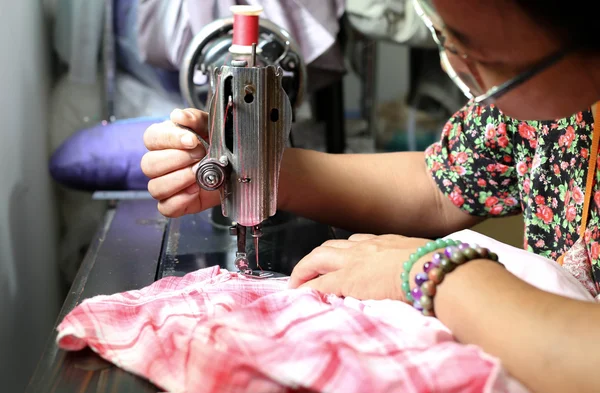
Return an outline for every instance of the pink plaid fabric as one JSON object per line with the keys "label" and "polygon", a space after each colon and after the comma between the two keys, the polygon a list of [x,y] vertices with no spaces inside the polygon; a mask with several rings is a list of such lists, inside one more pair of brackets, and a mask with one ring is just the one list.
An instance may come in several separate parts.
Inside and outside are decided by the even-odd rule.
{"label": "pink plaid fabric", "polygon": [[98,296],[84,301],[66,316],[58,328],[58,346],[66,350],[79,350],[88,346],[105,359],[128,371],[146,378],[161,388],[173,393],[230,392],[264,393],[299,391],[342,393],[387,392],[513,392],[525,390],[505,374],[498,361],[476,347],[459,344],[437,319],[424,317],[407,305],[396,301],[362,301],[323,295],[308,289],[288,290],[286,280],[253,280],[212,266],[179,278],[165,278],[143,289],[107,296]]}

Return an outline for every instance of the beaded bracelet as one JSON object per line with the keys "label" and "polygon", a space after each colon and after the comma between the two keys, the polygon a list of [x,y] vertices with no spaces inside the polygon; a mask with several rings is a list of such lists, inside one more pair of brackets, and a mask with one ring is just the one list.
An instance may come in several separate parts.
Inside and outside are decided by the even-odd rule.
{"label": "beaded bracelet", "polygon": [[426,316],[435,316],[433,300],[437,290],[437,286],[441,284],[446,274],[450,273],[458,266],[473,260],[480,259],[488,259],[498,263],[498,256],[488,249],[477,246],[471,246],[465,243],[460,243],[457,245],[451,245],[445,248],[444,252],[439,252],[433,255],[432,260],[424,264],[423,272],[418,273],[415,277],[415,282],[416,286],[411,290],[411,297],[416,300],[413,301],[413,307],[421,312]]}
{"label": "beaded bracelet", "polygon": [[417,249],[415,253],[411,254],[408,261],[404,262],[403,267],[403,271],[401,275],[402,287],[407,302],[412,303],[414,299],[411,293],[409,279],[411,270],[413,266],[419,259],[432,252],[452,246],[459,246],[460,242],[449,239],[437,239],[439,240],[431,241],[424,246]]}

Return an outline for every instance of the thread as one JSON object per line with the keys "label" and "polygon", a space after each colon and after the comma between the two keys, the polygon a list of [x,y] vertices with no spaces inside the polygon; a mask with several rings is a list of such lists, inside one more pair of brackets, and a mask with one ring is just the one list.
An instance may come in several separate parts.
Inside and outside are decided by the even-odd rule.
{"label": "thread", "polygon": [[260,6],[245,6],[238,5],[230,7],[230,9],[234,15],[233,28],[233,36],[232,47],[240,49],[245,52],[254,44],[258,44],[259,34],[259,16],[262,12],[263,8]]}
{"label": "thread", "polygon": [[235,14],[234,17],[233,40],[233,45],[246,46],[250,46],[254,43],[258,44],[259,28],[259,17],[252,15],[245,15]]}

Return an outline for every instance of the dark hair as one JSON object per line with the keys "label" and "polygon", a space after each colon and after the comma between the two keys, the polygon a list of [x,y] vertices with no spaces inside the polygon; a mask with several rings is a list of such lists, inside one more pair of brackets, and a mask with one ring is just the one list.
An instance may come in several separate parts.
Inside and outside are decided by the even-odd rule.
{"label": "dark hair", "polygon": [[600,41],[597,32],[598,27],[591,6],[592,2],[572,0],[568,1],[554,0],[514,0],[530,17],[552,33],[566,45],[576,46],[574,49],[581,50],[600,52]]}

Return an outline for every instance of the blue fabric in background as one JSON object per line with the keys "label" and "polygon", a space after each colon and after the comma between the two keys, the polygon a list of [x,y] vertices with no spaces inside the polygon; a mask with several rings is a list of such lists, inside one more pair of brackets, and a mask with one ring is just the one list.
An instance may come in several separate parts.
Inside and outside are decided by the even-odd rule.
{"label": "blue fabric in background", "polygon": [[141,61],[137,43],[137,12],[139,0],[115,0],[114,7],[114,15],[113,23],[115,31],[116,49],[118,66],[128,73],[134,76],[147,85],[156,89],[163,90],[168,93],[180,93],[179,82],[179,73],[176,71],[164,70],[150,65]]}
{"label": "blue fabric in background", "polygon": [[150,125],[169,119],[166,117],[120,120],[112,123],[100,124],[77,132],[62,144],[52,155],[49,166],[51,175],[55,181],[66,187],[86,191],[146,190],[148,179],[141,171],[140,164],[142,157],[147,151],[143,141],[143,134]]}

